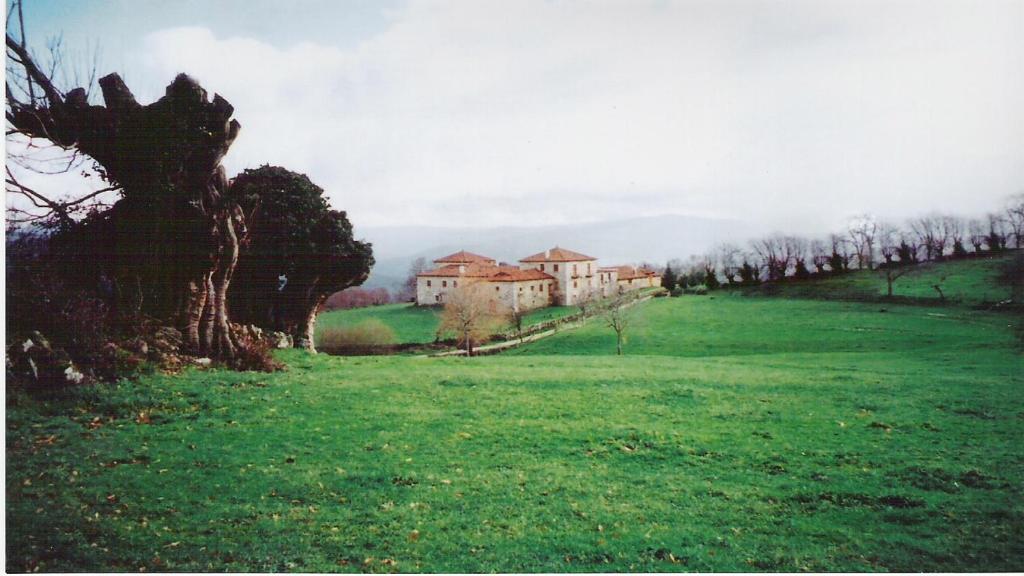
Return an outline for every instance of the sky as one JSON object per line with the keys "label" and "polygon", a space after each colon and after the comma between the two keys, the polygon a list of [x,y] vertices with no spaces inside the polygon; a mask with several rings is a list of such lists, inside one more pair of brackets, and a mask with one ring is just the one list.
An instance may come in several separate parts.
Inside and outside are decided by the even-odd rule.
{"label": "sky", "polygon": [[792,233],[818,233],[840,227],[849,216],[865,212],[893,221],[934,211],[971,215],[998,208],[1006,197],[1024,189],[1024,0],[598,1],[517,0],[409,1],[317,0],[269,1],[25,0],[28,35],[37,41],[61,32],[70,51],[100,45],[101,72],[120,71],[141,102],[156,100],[177,73],[186,72],[232,103],[243,132],[224,161],[230,175],[268,162],[307,174],[358,226],[419,225],[454,226],[542,225],[668,214],[696,215],[754,221]]}

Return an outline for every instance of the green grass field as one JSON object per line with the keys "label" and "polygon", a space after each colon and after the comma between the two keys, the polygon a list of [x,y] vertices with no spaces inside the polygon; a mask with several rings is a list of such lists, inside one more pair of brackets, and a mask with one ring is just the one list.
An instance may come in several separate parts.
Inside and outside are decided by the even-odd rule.
{"label": "green grass field", "polygon": [[[320,314],[317,319],[316,330],[316,339],[326,330],[345,325],[354,325],[367,320],[374,319],[381,321],[395,332],[397,343],[406,344],[420,344],[434,342],[440,321],[440,308],[420,307],[406,303],[344,310],[337,310]],[[579,312],[575,306],[557,306],[532,311],[525,316],[523,322],[525,327],[568,316]]]}
{"label": "green grass field", "polygon": [[804,571],[1003,571],[1024,569],[1024,364],[1014,329],[1021,317],[956,307],[910,306],[735,296],[658,299],[636,306],[623,357],[615,357],[613,333],[595,321],[504,355],[478,358],[334,357],[285,351],[289,371],[272,375],[201,370],[90,389],[47,401],[9,393],[7,412],[7,569],[13,571],[264,571],[435,572]]}

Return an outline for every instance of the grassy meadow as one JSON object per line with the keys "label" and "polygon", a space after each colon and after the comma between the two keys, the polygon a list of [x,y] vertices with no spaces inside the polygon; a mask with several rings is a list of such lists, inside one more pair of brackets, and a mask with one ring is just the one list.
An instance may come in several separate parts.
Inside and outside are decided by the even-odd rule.
{"label": "grassy meadow", "polygon": [[883,571],[1003,571],[1024,569],[1024,363],[1014,330],[1022,318],[958,305],[920,306],[718,295],[653,299],[634,308],[623,357],[614,356],[614,335],[597,320],[499,356],[473,358],[337,357],[283,351],[289,370],[272,375],[196,369],[74,392],[47,400],[9,393],[7,411],[7,569],[11,571],[339,571],[356,572]]}

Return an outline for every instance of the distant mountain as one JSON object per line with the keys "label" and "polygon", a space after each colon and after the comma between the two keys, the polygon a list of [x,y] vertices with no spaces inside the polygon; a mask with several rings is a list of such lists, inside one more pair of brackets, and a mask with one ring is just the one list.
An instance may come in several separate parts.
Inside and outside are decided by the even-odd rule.
{"label": "distant mountain", "polygon": [[463,249],[514,264],[521,258],[557,245],[596,257],[601,265],[629,264],[642,262],[663,263],[672,258],[680,258],[704,252],[717,243],[728,241],[741,242],[760,233],[756,226],[743,221],[675,215],[661,216],[576,224],[529,227],[500,227],[490,228],[403,226],[370,227],[357,229],[357,234],[372,242],[376,263],[365,286],[394,288],[402,284],[412,261],[421,256],[429,260]]}

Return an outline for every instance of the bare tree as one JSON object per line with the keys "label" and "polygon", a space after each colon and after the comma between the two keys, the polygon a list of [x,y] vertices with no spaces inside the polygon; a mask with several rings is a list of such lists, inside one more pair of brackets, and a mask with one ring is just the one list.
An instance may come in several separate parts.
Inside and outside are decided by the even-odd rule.
{"label": "bare tree", "polygon": [[456,334],[459,345],[465,348],[467,356],[472,356],[474,346],[493,334],[498,324],[498,319],[491,306],[492,301],[484,283],[471,281],[467,281],[449,293],[441,315],[441,320],[438,330],[438,334],[452,333]]}
{"label": "bare tree", "polygon": [[1009,228],[1009,232],[1008,236],[1012,236],[1014,240],[1014,247],[1017,248],[1024,246],[1024,193],[1020,193],[1012,196],[1007,200],[1005,211],[1005,221]]}
{"label": "bare tree", "polygon": [[827,244],[822,239],[815,239],[810,244],[810,250],[811,258],[817,274],[824,274],[825,268],[829,261],[829,253]]}
{"label": "bare tree", "polygon": [[848,228],[847,232],[856,251],[858,262],[858,268],[864,268],[873,269],[874,253],[874,249],[878,226],[875,219],[872,215],[864,213],[853,217],[848,221]]}
{"label": "bare tree", "polygon": [[891,267],[895,258],[898,254],[900,245],[901,235],[900,229],[894,224],[887,222],[879,222],[877,229],[877,234],[879,251],[884,260],[887,267]]}
{"label": "bare tree", "polygon": [[428,270],[428,265],[427,260],[423,257],[417,257],[410,265],[408,272],[398,299],[406,302],[415,300],[417,295],[417,275]]}
{"label": "bare tree", "polygon": [[766,271],[768,281],[780,281],[784,279],[788,268],[790,255],[785,237],[780,234],[776,234],[751,242],[751,249],[757,256],[762,266]]}
{"label": "bare tree", "polygon": [[740,248],[734,244],[730,243],[723,243],[716,246],[712,252],[717,263],[717,268],[729,284],[737,284],[742,262],[742,252]]}
{"label": "bare tree", "polygon": [[810,244],[807,239],[795,236],[786,236],[783,240],[783,256],[787,270],[791,264],[794,269],[793,275],[804,279],[808,277],[810,273],[806,266],[806,261],[810,252]]}
{"label": "bare tree", "polygon": [[579,308],[582,316],[585,317],[593,313],[593,310],[600,300],[601,294],[600,289],[591,287],[584,287],[580,289],[574,304]]}
{"label": "bare tree", "polygon": [[[79,63],[66,57],[62,37],[58,36],[47,41],[45,54],[39,58],[27,43],[21,0],[13,0],[8,10],[7,29],[8,47],[6,67],[7,124],[7,158],[5,182],[7,197],[6,208],[8,225],[37,224],[54,224],[66,229],[79,216],[110,206],[121,190],[120,184],[101,185],[90,191],[77,194],[60,194],[26,185],[23,175],[52,175],[82,171],[85,175],[96,176],[84,167],[93,160],[74,147],[68,148],[41,135],[30,133],[12,124],[13,103],[39,108],[48,108],[48,98],[55,93],[50,90],[60,80],[66,85],[72,82],[85,86],[76,94],[88,102],[95,86],[99,55],[98,45],[93,47]],[[46,79],[46,84],[40,84],[39,79]]]}
{"label": "bare tree", "polygon": [[907,265],[899,264],[889,264],[884,267],[883,274],[887,283],[887,296],[891,298],[893,295],[893,286],[896,281],[910,270]]}
{"label": "bare tree", "polygon": [[980,253],[986,242],[986,237],[987,237],[985,224],[979,219],[973,218],[967,222],[967,230],[969,242],[970,242],[975,253]]}
{"label": "bare tree", "polygon": [[508,311],[506,315],[506,319],[508,323],[512,328],[515,333],[521,345],[524,340],[524,322],[527,312],[526,310],[518,306],[513,306]]}
{"label": "bare tree", "polygon": [[838,273],[848,270],[852,255],[850,242],[844,235],[834,234],[829,234],[829,242],[831,249],[829,264],[831,272]]}
{"label": "bare tree", "polygon": [[908,227],[914,235],[918,246],[925,249],[926,260],[941,260],[948,240],[942,225],[942,216],[935,214],[931,214],[909,220]]}
{"label": "bare tree", "polygon": [[985,241],[990,251],[999,251],[1006,247],[1007,240],[1007,229],[1006,220],[1001,215],[994,213],[987,214],[988,235]]}
{"label": "bare tree", "polygon": [[963,219],[957,216],[948,215],[944,215],[941,220],[942,237],[946,238],[946,243],[951,246],[954,257],[961,257],[967,254],[963,244],[963,239],[966,229],[966,225]]}
{"label": "bare tree", "polygon": [[625,333],[629,326],[631,321],[631,316],[629,313],[628,306],[634,299],[626,294],[621,294],[612,298],[607,304],[604,310],[604,318],[606,325],[614,331],[616,335],[616,347],[617,355],[622,355],[622,346]]}

